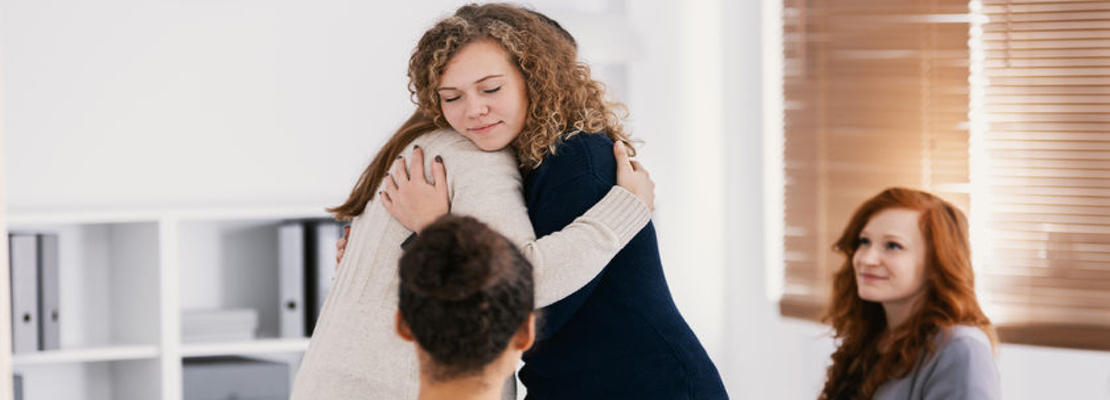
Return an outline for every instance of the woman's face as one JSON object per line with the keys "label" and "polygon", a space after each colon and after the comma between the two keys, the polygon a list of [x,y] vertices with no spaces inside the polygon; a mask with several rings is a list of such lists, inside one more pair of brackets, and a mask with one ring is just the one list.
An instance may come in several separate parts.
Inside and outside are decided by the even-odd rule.
{"label": "woman's face", "polygon": [[891,208],[879,212],[872,216],[861,232],[859,238],[859,244],[853,256],[852,262],[858,288],[858,295],[863,299],[869,301],[894,304],[899,303],[910,304],[925,291],[925,264],[927,245],[919,227],[920,211],[901,208]]}
{"label": "woman's face", "polygon": [[499,150],[509,145],[522,130],[528,110],[528,100],[523,76],[511,61],[508,53],[498,44],[490,40],[481,40],[466,45],[448,61],[437,89],[442,111],[449,125],[484,151]]}

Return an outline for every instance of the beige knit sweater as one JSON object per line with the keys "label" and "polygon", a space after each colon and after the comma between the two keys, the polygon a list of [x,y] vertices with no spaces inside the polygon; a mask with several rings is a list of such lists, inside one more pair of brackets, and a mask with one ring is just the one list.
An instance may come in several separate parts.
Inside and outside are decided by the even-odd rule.
{"label": "beige knit sweater", "polygon": [[[389,214],[375,197],[352,223],[351,236],[334,285],[327,298],[294,382],[292,400],[323,399],[416,399],[420,380],[414,345],[400,339],[394,331],[398,299],[397,262],[401,254],[400,244],[412,233]],[[455,131],[441,130],[421,136],[413,143],[424,149],[426,165],[437,155],[442,155],[446,167],[452,214],[475,216],[517,244],[534,266],[537,308],[546,306],[574,292],[593,279],[624,245],[647,224],[651,213],[645,204],[628,191],[616,186],[592,208],[561,231],[536,240],[529,220],[522,192],[523,186],[515,157],[509,149],[485,153]],[[408,158],[413,148],[410,144],[404,155]]]}

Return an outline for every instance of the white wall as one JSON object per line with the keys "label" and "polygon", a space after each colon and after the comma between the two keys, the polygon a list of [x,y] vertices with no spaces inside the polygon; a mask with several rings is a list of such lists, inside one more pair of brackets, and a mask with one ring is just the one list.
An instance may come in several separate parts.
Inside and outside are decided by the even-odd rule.
{"label": "white wall", "polygon": [[629,103],[635,135],[647,141],[642,155],[657,184],[657,224],[667,276],[678,306],[714,359],[732,398],[767,399],[813,399],[822,381],[824,360],[832,350],[832,341],[822,338],[823,328],[816,324],[782,319],[766,291],[763,220],[762,83],[761,9],[756,1],[682,1],[630,2],[630,14],[643,40],[646,54],[631,66]]}
{"label": "white wall", "polygon": [[[462,2],[442,0],[403,2],[244,0],[236,2],[108,0],[93,3],[59,0],[0,0],[0,56],[6,150],[0,171],[7,171],[7,203],[14,209],[67,206],[296,204],[331,205],[342,199],[373,152],[410,111],[404,76],[408,54],[423,29]],[[813,399],[821,384],[826,360],[833,347],[823,326],[781,318],[768,294],[765,225],[764,181],[766,176],[763,129],[764,38],[761,3],[755,0],[532,2],[575,31],[583,14],[626,12],[640,42],[627,69],[626,93],[634,135],[646,141],[641,156],[657,182],[657,224],[667,275],[677,303],[719,366],[733,398]],[[1110,353],[1004,346],[1000,358],[1006,399],[1110,399]]]}
{"label": "white wall", "polygon": [[646,50],[630,67],[629,95],[630,123],[634,136],[644,140],[640,156],[657,184],[655,220],[663,262],[669,285],[682,312],[710,354],[719,354],[724,350],[726,287],[718,284],[725,281],[725,218],[725,143],[727,138],[722,128],[724,106],[721,101],[723,70],[721,51],[720,1],[660,2],[630,2],[630,14]]}
{"label": "white wall", "polygon": [[[431,0],[404,2],[256,0],[232,1],[176,1],[112,0],[89,2],[65,0],[2,0],[4,13],[0,28],[6,70],[4,75],[10,150],[3,160],[9,171],[10,205],[15,209],[105,205],[290,204],[334,205],[344,197],[375,151],[413,109],[406,87],[407,59],[423,30],[464,2],[460,0]],[[607,3],[545,1],[564,15],[604,12]]]}
{"label": "white wall", "polygon": [[[9,274],[0,272],[0,321],[10,321],[11,315]],[[0,362],[0,400],[8,400],[12,397],[9,393],[13,393],[13,382],[11,366],[8,362]],[[5,169],[3,163],[0,163],[0,235],[7,238],[6,201],[6,188]],[[4,119],[4,85],[0,80],[0,154],[4,154],[5,148]],[[5,240],[0,246],[0,271],[9,271],[8,242]],[[0,329],[0,343],[8,343],[12,340],[10,329]],[[0,359],[7,360],[11,358],[11,346],[0,346]],[[0,76],[3,75],[2,53],[0,55]],[[0,8],[0,21],[3,16],[3,10]],[[3,33],[0,31],[0,43],[3,39]],[[0,322],[0,326],[4,326],[4,322]]]}
{"label": "white wall", "polygon": [[3,29],[9,148],[4,160],[9,172],[10,204],[13,208],[137,204],[287,204],[291,202],[332,204],[342,199],[373,152],[412,109],[404,84],[408,53],[424,28],[453,8],[458,1],[432,1],[417,5],[403,2],[321,1],[170,1],[116,0],[89,2],[58,0],[4,0]]}

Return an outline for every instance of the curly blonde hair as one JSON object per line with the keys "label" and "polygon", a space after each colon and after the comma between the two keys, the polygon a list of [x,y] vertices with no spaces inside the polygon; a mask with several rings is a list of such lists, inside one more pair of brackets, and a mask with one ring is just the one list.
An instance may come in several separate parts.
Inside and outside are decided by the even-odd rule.
{"label": "curly blonde hair", "polygon": [[528,114],[521,132],[513,142],[522,169],[529,170],[538,167],[547,156],[553,154],[560,140],[582,132],[602,132],[615,141],[620,140],[631,146],[631,141],[621,122],[626,115],[624,105],[606,101],[604,84],[592,79],[589,66],[578,61],[575,45],[557,25],[543,19],[541,15],[520,7],[506,4],[471,4],[460,7],[454,15],[440,21],[423,35],[410,60],[408,75],[410,79],[409,89],[415,103],[431,117],[437,127],[449,127],[443,115],[438,94],[439,81],[449,60],[468,44],[482,40],[492,40],[505,49],[524,77],[529,101]]}
{"label": "curly blonde hair", "polygon": [[328,210],[339,219],[348,220],[361,214],[395,159],[416,138],[433,130],[450,127],[443,115],[439,97],[436,90],[448,62],[465,46],[476,41],[491,40],[499,44],[508,54],[523,76],[529,101],[528,114],[521,131],[512,143],[522,170],[529,171],[539,167],[547,156],[554,154],[561,140],[583,132],[606,134],[612,141],[623,141],[631,157],[636,154],[632,142],[621,121],[627,116],[624,105],[606,101],[604,84],[592,79],[589,66],[578,61],[576,44],[572,36],[556,22],[537,12],[509,4],[469,4],[459,8],[454,15],[441,20],[424,34],[410,58],[408,74],[411,97],[417,108],[413,114],[385,144],[362,174],[345,203]]}

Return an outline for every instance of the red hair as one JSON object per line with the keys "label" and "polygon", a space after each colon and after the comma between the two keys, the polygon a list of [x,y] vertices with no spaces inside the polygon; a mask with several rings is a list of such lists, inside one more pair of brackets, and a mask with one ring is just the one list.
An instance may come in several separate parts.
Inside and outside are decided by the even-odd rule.
{"label": "red hair", "polygon": [[[971,263],[967,221],[965,215],[953,205],[927,192],[903,188],[889,188],[863,203],[855,212],[833,248],[846,257],[834,278],[832,298],[824,320],[832,325],[839,346],[832,356],[832,365],[828,368],[826,383],[819,400],[870,399],[881,384],[888,380],[901,378],[910,373],[918,360],[934,353],[933,338],[944,329],[956,325],[967,325],[980,328],[988,335],[993,345],[998,342],[995,330],[979,306],[974,289],[974,276]],[[920,211],[919,227],[926,244],[926,288],[924,297],[906,322],[886,333],[887,322],[882,304],[863,300],[859,295],[852,259],[859,244],[860,233],[871,218],[879,212],[891,208],[900,208]],[[881,353],[878,345],[885,335],[890,347]]]}

